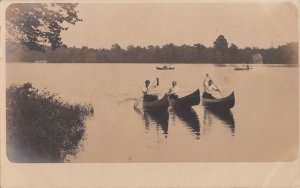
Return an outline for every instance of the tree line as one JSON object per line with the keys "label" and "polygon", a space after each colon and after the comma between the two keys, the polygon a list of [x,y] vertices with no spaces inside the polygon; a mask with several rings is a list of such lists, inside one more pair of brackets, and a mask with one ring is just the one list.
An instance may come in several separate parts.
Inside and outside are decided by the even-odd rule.
{"label": "tree line", "polygon": [[294,42],[279,46],[275,48],[262,49],[258,48],[240,48],[234,44],[229,45],[226,39],[223,35],[218,36],[211,47],[207,47],[200,43],[192,45],[177,45],[170,43],[162,46],[152,45],[145,47],[129,45],[126,49],[121,48],[119,44],[113,44],[110,49],[99,48],[99,49],[90,48],[86,46],[80,48],[74,47],[67,48],[61,39],[61,32],[67,30],[69,25],[75,25],[77,22],[84,21],[78,17],[77,3],[14,3],[9,6],[6,11],[6,26],[7,30],[6,45],[6,62],[33,62],[43,60],[53,63],[192,63],[196,64],[201,63],[213,63],[217,64],[230,63],[248,63],[252,61],[255,54],[262,59],[264,63],[283,64],[296,64],[298,61],[298,43]]}
{"label": "tree line", "polygon": [[45,60],[51,63],[183,63],[200,64],[204,63],[225,64],[247,63],[251,63],[251,57],[255,54],[261,54],[264,63],[269,64],[297,64],[298,60],[298,42],[293,42],[273,48],[264,49],[260,48],[240,48],[234,44],[229,45],[226,39],[223,35],[219,35],[211,47],[207,47],[199,43],[192,45],[181,45],[179,46],[172,43],[161,46],[150,45],[145,47],[129,45],[125,50],[117,43],[112,45],[110,49],[101,48],[97,49],[91,48],[84,46],[80,48],[74,47],[61,47],[54,50],[50,47],[45,47],[45,52],[34,51],[28,50],[17,43],[7,42],[6,51],[7,62],[34,62],[40,60]]}

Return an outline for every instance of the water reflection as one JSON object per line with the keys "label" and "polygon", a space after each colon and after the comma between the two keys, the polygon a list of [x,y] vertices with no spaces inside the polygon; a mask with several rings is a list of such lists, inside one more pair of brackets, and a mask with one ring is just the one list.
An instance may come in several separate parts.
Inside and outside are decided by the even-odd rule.
{"label": "water reflection", "polygon": [[147,130],[149,130],[149,126],[153,125],[153,124],[157,126],[157,132],[160,128],[162,131],[166,138],[168,134],[168,128],[169,114],[167,111],[163,112],[159,112],[143,111],[137,108],[134,108],[135,111],[142,116],[144,121],[146,131]]}
{"label": "water reflection", "polygon": [[196,135],[196,139],[199,139],[200,137],[200,122],[197,114],[194,110],[193,108],[171,108],[170,111],[171,115],[172,113],[173,115],[172,119],[175,119],[176,115],[182,122],[183,120],[184,125],[185,125],[190,128],[191,131]]}
{"label": "water reflection", "polygon": [[233,136],[234,136],[235,130],[235,122],[233,114],[231,110],[213,110],[205,108],[204,109],[204,117],[203,124],[207,126],[207,129],[210,129],[212,124],[213,124],[215,119],[221,120],[228,128],[231,131],[232,135]]}

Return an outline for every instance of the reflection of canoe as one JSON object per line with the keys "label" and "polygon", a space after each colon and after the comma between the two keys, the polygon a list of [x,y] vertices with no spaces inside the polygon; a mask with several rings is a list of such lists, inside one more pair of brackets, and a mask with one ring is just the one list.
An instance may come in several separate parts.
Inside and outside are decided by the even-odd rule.
{"label": "reflection of canoe", "polygon": [[161,127],[161,129],[163,132],[163,134],[168,134],[168,127],[169,115],[168,111],[141,111],[140,109],[136,108],[133,109],[142,117],[144,121],[146,131],[147,130],[149,130],[149,127],[154,124],[155,125],[159,127]]}
{"label": "reflection of canoe", "polygon": [[168,134],[168,129],[169,113],[167,111],[161,112],[157,112],[159,113],[152,111],[144,111],[144,114],[145,124],[147,128],[147,123],[149,124],[154,123],[162,129],[164,134]]}
{"label": "reflection of canoe", "polygon": [[172,108],[171,107],[170,112],[177,116],[180,120],[182,120],[185,125],[189,127],[192,131],[194,133],[197,135],[197,139],[200,134],[200,124],[199,119],[197,113],[192,109],[194,108]]}
{"label": "reflection of canoe", "polygon": [[148,102],[143,101],[143,106],[144,110],[159,111],[163,111],[167,110],[169,105],[168,98],[167,94],[165,94],[163,98],[159,100]]}
{"label": "reflection of canoe", "polygon": [[224,98],[218,99],[211,99],[203,98],[203,105],[211,109],[217,109],[221,110],[222,109],[229,109],[233,107],[235,103],[235,98],[234,93],[233,91],[230,95]]}
{"label": "reflection of canoe", "polygon": [[156,65],[156,69],[159,70],[174,70],[176,68],[172,67],[167,67],[165,66],[161,67],[157,67]]}
{"label": "reflection of canoe", "polygon": [[231,128],[234,129],[235,127],[235,121],[231,110],[227,109],[228,110],[209,110],[208,108],[208,112],[212,113],[214,115],[219,119],[222,121]]}
{"label": "reflection of canoe", "polygon": [[[235,121],[232,113],[231,110],[227,109],[228,110],[217,110],[205,109],[204,112],[204,120],[203,122],[205,126],[209,126],[214,123],[215,119],[218,119],[226,125],[228,126],[227,128],[231,131],[232,135],[233,136],[234,136],[235,130]],[[205,128],[204,130],[206,130]]]}
{"label": "reflection of canoe", "polygon": [[200,102],[200,92],[198,88],[196,91],[191,94],[188,95],[180,98],[169,97],[170,104],[173,106],[179,107],[183,107],[185,108],[190,107],[196,105],[198,105]]}
{"label": "reflection of canoe", "polygon": [[220,120],[226,124],[231,131],[234,136],[235,128],[235,122],[233,114],[230,109],[221,110],[217,110],[205,109],[205,111],[206,115],[211,114],[213,115]]}

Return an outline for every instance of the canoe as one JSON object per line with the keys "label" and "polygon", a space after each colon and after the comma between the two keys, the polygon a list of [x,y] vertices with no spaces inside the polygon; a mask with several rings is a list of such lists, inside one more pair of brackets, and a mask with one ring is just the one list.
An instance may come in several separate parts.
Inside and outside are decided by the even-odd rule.
{"label": "canoe", "polygon": [[224,98],[216,99],[211,99],[203,98],[203,102],[202,100],[203,105],[207,107],[208,108],[218,110],[230,109],[231,108],[235,105],[235,96],[233,91],[230,95]]}
{"label": "canoe", "polygon": [[166,93],[162,99],[149,102],[143,101],[143,106],[144,110],[157,111],[164,111],[168,109],[169,104],[168,100],[168,96]]}
{"label": "canoe", "polygon": [[200,91],[198,88],[196,91],[191,94],[188,95],[181,98],[177,98],[169,97],[170,106],[171,104],[174,107],[180,107],[187,108],[192,106],[197,105],[200,103]]}
{"label": "canoe", "polygon": [[174,70],[176,68],[172,67],[157,67],[156,65],[156,69],[159,70]]}

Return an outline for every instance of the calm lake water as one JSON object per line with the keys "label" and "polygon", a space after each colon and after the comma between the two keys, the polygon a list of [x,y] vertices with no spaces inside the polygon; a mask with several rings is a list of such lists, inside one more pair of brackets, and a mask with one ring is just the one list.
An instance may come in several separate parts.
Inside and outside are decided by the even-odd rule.
{"label": "calm lake water", "polygon": [[[261,161],[291,161],[297,158],[298,138],[298,67],[293,67],[257,65],[251,71],[234,71],[233,66],[218,67],[211,65],[175,65],[176,69],[171,71],[157,71],[154,64],[45,64],[16,63],[7,65],[7,87],[11,84],[22,84],[30,81],[34,87],[41,89],[45,88],[49,91],[57,93],[64,99],[72,103],[91,103],[95,109],[94,117],[87,121],[87,139],[83,142],[84,148],[77,155],[68,157],[69,162],[215,162],[234,161],[238,162]],[[201,95],[203,90],[203,80],[207,72],[212,78],[223,94],[227,95],[234,91],[236,103],[233,109],[227,114],[222,115],[213,113],[204,108],[201,104],[186,112],[180,112],[169,109],[168,113],[159,117],[133,108],[134,103],[141,95],[141,89],[146,79],[153,80],[159,76],[161,85],[154,91],[162,95],[167,91],[173,80],[177,81],[180,89],[179,96],[184,96],[200,88]],[[215,93],[216,98],[221,96]]]}

